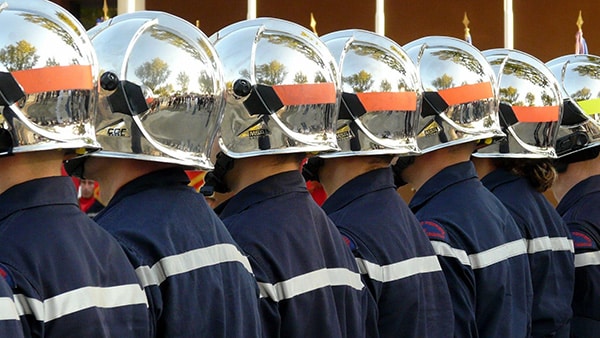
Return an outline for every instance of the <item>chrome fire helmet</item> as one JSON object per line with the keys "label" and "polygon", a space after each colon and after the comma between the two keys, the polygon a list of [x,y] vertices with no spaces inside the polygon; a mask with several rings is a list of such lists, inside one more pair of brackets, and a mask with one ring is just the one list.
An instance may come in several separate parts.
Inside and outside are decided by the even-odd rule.
{"label": "chrome fire helmet", "polygon": [[485,141],[489,144],[492,140],[503,137],[499,122],[497,93],[495,91],[495,78],[492,68],[478,49],[465,41],[450,37],[440,36],[429,36],[404,44],[404,49],[417,67],[424,92],[417,137],[419,149],[424,153],[449,146],[475,141]]}
{"label": "chrome fire helmet", "polygon": [[418,116],[420,111],[422,94],[420,81],[415,66],[400,46],[389,38],[368,31],[354,29],[335,32],[321,37],[338,63],[338,68],[341,74],[341,85],[342,95],[337,122],[337,142],[342,151],[321,154],[323,158],[361,155],[378,155],[387,154],[410,155],[418,154],[416,138]]}
{"label": "chrome fire helmet", "polygon": [[562,91],[564,104],[561,124],[559,129],[556,147],[559,159],[571,155],[580,156],[583,151],[600,145],[600,57],[594,55],[574,54],[558,57],[546,63],[556,78]]}
{"label": "chrome fire helmet", "polygon": [[97,69],[96,58],[92,45],[79,21],[63,8],[48,1],[5,1],[0,3],[0,74],[0,155],[56,149],[68,150],[80,155],[100,148],[95,139],[92,121],[97,97]]}
{"label": "chrome fire helmet", "polygon": [[556,152],[554,147],[562,113],[562,99],[557,81],[554,76],[542,61],[524,52],[508,49],[492,49],[482,52],[494,70],[497,77],[498,94],[500,103],[499,110],[501,126],[507,137],[486,147],[480,149],[473,155],[478,157],[535,158],[556,158]]}
{"label": "chrome fire helmet", "polygon": [[223,63],[227,91],[224,117],[221,126],[219,144],[223,153],[232,158],[241,158],[261,155],[327,151],[338,150],[335,134],[335,124],[339,94],[339,76],[335,61],[325,45],[313,32],[292,22],[271,18],[259,18],[238,22],[222,29],[210,37]]}
{"label": "chrome fire helmet", "polygon": [[195,26],[180,18],[166,13],[153,11],[140,11],[117,16],[102,24],[91,29],[88,33],[97,52],[101,74],[100,81],[101,87],[98,112],[95,124],[97,138],[104,149],[93,156],[134,159],[175,164],[207,170],[213,169],[209,153],[222,117],[224,102],[224,86],[221,63],[206,35]]}

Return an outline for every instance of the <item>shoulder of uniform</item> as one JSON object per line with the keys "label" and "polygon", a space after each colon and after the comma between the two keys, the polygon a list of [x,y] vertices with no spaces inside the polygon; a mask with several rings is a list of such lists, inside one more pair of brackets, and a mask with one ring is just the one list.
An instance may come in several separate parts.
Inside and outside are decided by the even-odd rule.
{"label": "shoulder of uniform", "polygon": [[448,235],[445,227],[438,222],[431,220],[421,220],[420,224],[425,233],[431,240],[446,241],[448,240]]}
{"label": "shoulder of uniform", "polygon": [[577,249],[598,249],[598,246],[592,238],[592,237],[582,231],[574,230],[575,231],[571,231],[574,247]]}
{"label": "shoulder of uniform", "polygon": [[4,279],[11,288],[16,288],[16,285],[9,271],[6,267],[1,264],[0,265],[0,277]]}

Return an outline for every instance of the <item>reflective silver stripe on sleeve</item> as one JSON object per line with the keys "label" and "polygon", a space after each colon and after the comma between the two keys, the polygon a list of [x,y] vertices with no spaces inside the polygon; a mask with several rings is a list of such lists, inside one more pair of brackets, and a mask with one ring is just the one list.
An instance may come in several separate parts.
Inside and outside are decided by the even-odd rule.
{"label": "reflective silver stripe on sleeve", "polygon": [[594,252],[589,252],[577,254],[575,254],[574,261],[575,268],[577,268],[592,265],[600,265],[600,251],[592,251]]}
{"label": "reflective silver stripe on sleeve", "polygon": [[39,321],[46,322],[93,307],[102,308],[115,308],[123,306],[127,306],[144,304],[148,307],[146,296],[142,288],[137,284],[129,284],[111,287],[84,287],[64,293],[42,301],[19,294],[15,294],[15,304],[20,315],[32,314]]}
{"label": "reflective silver stripe on sleeve", "polygon": [[364,286],[361,280],[360,274],[349,270],[345,268],[333,268],[329,269],[325,268],[294,277],[285,281],[274,284],[259,282],[258,284],[261,298],[267,297],[276,302],[287,299],[328,286],[347,286],[360,291]]}
{"label": "reflective silver stripe on sleeve", "polygon": [[469,255],[469,260],[470,258],[472,268],[475,269],[484,268],[505,260],[527,253],[526,242],[524,239],[519,239],[478,253]]}
{"label": "reflective silver stripe on sleeve", "polygon": [[542,237],[535,238],[527,241],[527,245],[528,253],[531,254],[544,251],[567,251],[574,252],[574,248],[573,241],[566,237],[552,237],[544,236]]}
{"label": "reflective silver stripe on sleeve", "polygon": [[448,243],[432,240],[431,242],[437,255],[455,258],[460,261],[463,265],[469,266],[473,269],[477,269],[484,268],[516,256],[527,253],[526,245],[524,239],[519,239],[475,254],[467,255],[466,251],[451,247]]}
{"label": "reflective silver stripe on sleeve", "polygon": [[465,265],[470,266],[469,256],[467,254],[464,250],[451,247],[448,243],[432,240],[431,243],[437,255],[442,256],[456,258],[461,264]]}
{"label": "reflective silver stripe on sleeve", "polygon": [[19,315],[17,312],[16,306],[12,298],[6,297],[0,297],[0,320],[17,320],[19,319]]}
{"label": "reflective silver stripe on sleeve", "polygon": [[193,250],[183,253],[163,258],[151,267],[147,266],[141,266],[135,269],[142,286],[146,287],[152,285],[159,285],[169,277],[205,267],[228,262],[239,262],[252,274],[252,270],[248,258],[241,253],[236,246],[228,243],[224,243]]}
{"label": "reflective silver stripe on sleeve", "polygon": [[441,267],[438,260],[437,256],[426,256],[422,257],[416,257],[392,264],[381,266],[361,258],[355,258],[361,274],[367,274],[372,279],[383,283],[395,281],[404,278],[423,273],[427,273],[437,271],[441,271]]}

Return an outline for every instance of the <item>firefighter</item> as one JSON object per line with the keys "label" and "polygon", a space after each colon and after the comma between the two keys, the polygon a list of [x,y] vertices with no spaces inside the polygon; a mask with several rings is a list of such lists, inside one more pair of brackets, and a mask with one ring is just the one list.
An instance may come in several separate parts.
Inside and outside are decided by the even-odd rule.
{"label": "firefighter", "polygon": [[530,333],[532,290],[526,249],[517,225],[501,202],[479,181],[470,157],[480,143],[486,144],[504,136],[499,126],[497,110],[498,103],[494,88],[495,82],[493,71],[481,52],[467,42],[449,37],[428,36],[402,46],[418,68],[424,92],[424,100],[420,115],[417,142],[422,154],[411,158],[400,158],[394,166],[401,180],[408,183],[416,192],[409,204],[430,240],[437,254],[446,277],[453,304],[456,337],[527,337]]}
{"label": "firefighter", "polygon": [[190,186],[185,169],[211,170],[213,166],[209,158],[209,151],[223,112],[224,88],[221,64],[205,34],[185,20],[163,12],[141,11],[117,16],[87,32],[97,52],[100,68],[104,70],[101,76],[101,92],[95,130],[103,149],[79,163],[71,163],[68,168],[83,168],[82,176],[100,181],[102,199],[109,202],[94,220],[121,242],[148,296],[153,337],[257,337],[261,335],[258,313],[258,289],[247,259],[203,197]]}
{"label": "firefighter", "polygon": [[600,112],[597,105],[600,88],[600,81],[597,75],[597,70],[600,65],[600,56],[584,55],[567,55],[556,58],[546,63],[558,81],[563,95],[564,111],[559,130],[556,147],[558,157],[555,162],[555,167],[559,174],[552,189],[558,203],[556,209],[566,222],[571,232],[575,250],[575,284],[572,304],[573,318],[571,325],[571,337],[596,337],[600,331],[600,310],[597,305],[600,300],[600,291],[597,286],[600,280],[600,213],[597,206],[600,201],[600,146],[600,121],[597,116]]}
{"label": "firefighter", "polygon": [[83,27],[64,9],[48,1],[8,1],[0,5],[0,93],[1,100],[0,160],[3,176],[0,185],[0,223],[3,243],[0,249],[0,274],[12,289],[25,337],[105,337],[109,336],[132,337],[147,337],[149,330],[146,297],[125,254],[116,240],[80,211],[73,180],[61,174],[63,160],[100,149],[93,133],[92,121],[97,94],[97,67],[95,53]]}
{"label": "firefighter", "polygon": [[554,182],[556,175],[551,159],[556,157],[555,144],[562,113],[562,100],[557,82],[548,68],[538,59],[520,51],[504,49],[484,50],[484,55],[496,73],[500,103],[499,110],[501,125],[507,137],[500,141],[478,150],[472,159],[483,184],[503,202],[515,220],[527,245],[533,290],[532,337],[568,337],[572,315],[571,304],[574,280],[573,245],[568,228],[553,206],[543,194]]}
{"label": "firefighter", "polygon": [[396,190],[390,164],[394,155],[406,156],[418,154],[416,139],[416,125],[422,98],[421,86],[414,64],[398,44],[387,38],[371,32],[360,30],[345,30],[328,34],[321,37],[338,62],[342,80],[342,98],[337,121],[337,141],[342,150],[310,158],[304,169],[305,178],[320,181],[328,196],[322,207],[337,226],[356,258],[363,280],[377,303],[379,337],[453,337],[452,307],[446,281],[432,246],[416,218]]}
{"label": "firefighter", "polygon": [[214,171],[207,175],[206,182],[220,192],[231,191],[233,196],[217,208],[220,216],[235,239],[248,255],[260,288],[260,308],[265,337],[360,337],[377,334],[371,317],[371,332],[366,329],[366,311],[372,299],[362,282],[354,259],[336,227],[309,194],[299,168],[307,153],[337,150],[334,127],[338,94],[337,67],[326,46],[309,30],[288,21],[269,18],[261,18],[235,23],[218,31],[210,37],[225,67],[225,81],[228,85],[225,111],[219,138],[220,152],[217,157]]}

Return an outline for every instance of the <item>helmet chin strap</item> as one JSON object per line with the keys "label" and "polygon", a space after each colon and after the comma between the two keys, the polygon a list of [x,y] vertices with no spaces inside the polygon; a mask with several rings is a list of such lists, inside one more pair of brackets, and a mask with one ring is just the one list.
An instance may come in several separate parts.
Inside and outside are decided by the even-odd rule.
{"label": "helmet chin strap", "polygon": [[307,161],[302,168],[302,175],[306,181],[315,181],[319,182],[319,178],[318,174],[319,170],[323,165],[324,161],[321,157],[310,157]]}
{"label": "helmet chin strap", "polygon": [[394,183],[397,188],[402,187],[408,183],[402,178],[402,174],[404,170],[414,163],[415,159],[415,156],[404,156],[398,158],[395,164],[391,166],[393,173],[394,179]]}
{"label": "helmet chin strap", "polygon": [[86,159],[87,161],[88,156],[83,156],[71,159],[64,162],[64,166],[65,170],[69,176],[72,176],[84,179],[86,178],[84,174],[84,166]]}
{"label": "helmet chin strap", "polygon": [[227,185],[225,181],[225,177],[226,173],[232,169],[234,165],[234,159],[228,156],[222,152],[217,153],[217,159],[215,163],[214,170],[207,173],[204,178],[205,183],[200,192],[206,196],[211,196],[214,192],[223,193],[228,193],[231,189]]}

